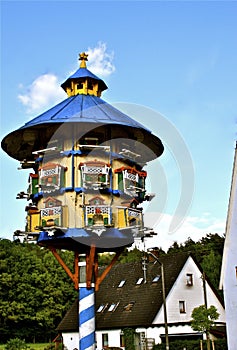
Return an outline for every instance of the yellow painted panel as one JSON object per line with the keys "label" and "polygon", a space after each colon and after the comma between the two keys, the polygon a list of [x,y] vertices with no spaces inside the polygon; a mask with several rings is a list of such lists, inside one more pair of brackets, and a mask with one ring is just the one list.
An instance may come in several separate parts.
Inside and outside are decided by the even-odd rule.
{"label": "yellow painted panel", "polygon": [[62,209],[62,227],[68,227],[68,208],[67,206],[63,206]]}
{"label": "yellow painted panel", "polygon": [[72,185],[72,157],[68,157],[67,159],[66,157],[65,165],[67,168],[67,170],[65,172],[65,187],[71,187]]}
{"label": "yellow painted panel", "polygon": [[118,209],[118,226],[119,228],[126,227],[126,220],[125,213],[124,209]]}
{"label": "yellow painted panel", "polygon": [[30,217],[30,232],[36,232],[40,230],[35,229],[35,227],[40,225],[40,213],[34,213],[36,214],[31,214]]}

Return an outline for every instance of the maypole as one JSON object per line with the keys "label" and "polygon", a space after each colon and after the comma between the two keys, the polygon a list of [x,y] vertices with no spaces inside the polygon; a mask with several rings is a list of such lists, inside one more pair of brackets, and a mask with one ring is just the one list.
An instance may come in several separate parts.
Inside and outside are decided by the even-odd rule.
{"label": "maypole", "polygon": [[85,254],[80,256],[79,267],[80,274],[79,287],[79,293],[78,297],[79,305],[78,309],[79,311],[78,319],[79,329],[79,350],[94,350],[95,348],[95,284],[91,283],[89,288],[87,287],[86,282],[86,258]]}
{"label": "maypole", "polygon": [[89,290],[87,287],[83,287],[79,285],[79,350],[95,350],[95,289],[93,285]]}

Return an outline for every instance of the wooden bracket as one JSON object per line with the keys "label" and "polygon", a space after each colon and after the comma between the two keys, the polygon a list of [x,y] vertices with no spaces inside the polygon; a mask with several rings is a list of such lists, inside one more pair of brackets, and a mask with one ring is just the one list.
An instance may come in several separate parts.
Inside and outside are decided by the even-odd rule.
{"label": "wooden bracket", "polygon": [[55,248],[51,247],[49,247],[50,250],[59,263],[63,268],[69,277],[70,277],[74,284],[74,288],[77,290],[78,290],[79,278],[79,268],[78,264],[79,258],[78,252],[75,252],[74,259],[74,273],[70,271],[70,270],[59,254],[57,252]]}
{"label": "wooden bracket", "polygon": [[[98,291],[101,283],[107,275],[116,262],[123,251],[123,249],[117,251],[115,255],[109,264],[100,276],[98,274],[98,253],[96,252],[96,248],[93,244],[86,253],[86,286],[89,290],[92,286],[92,283],[95,283],[95,291]],[[55,248],[49,247],[50,250],[59,263],[63,268],[69,277],[70,277],[74,284],[74,287],[77,291],[79,288],[79,253],[75,251],[74,260],[74,272],[72,272],[66,264],[58,253]]]}

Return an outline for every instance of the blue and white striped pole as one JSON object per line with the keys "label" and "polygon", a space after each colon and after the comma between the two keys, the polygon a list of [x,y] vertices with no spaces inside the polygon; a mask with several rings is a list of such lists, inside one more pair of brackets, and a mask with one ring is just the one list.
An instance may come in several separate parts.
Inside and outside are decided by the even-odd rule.
{"label": "blue and white striped pole", "polygon": [[95,350],[95,302],[94,304],[95,296],[95,292],[94,287],[88,289],[85,287],[79,287],[79,350]]}
{"label": "blue and white striped pole", "polygon": [[79,264],[80,281],[79,282],[79,350],[95,350],[95,289],[94,284],[89,290],[86,286],[86,262],[82,260]]}

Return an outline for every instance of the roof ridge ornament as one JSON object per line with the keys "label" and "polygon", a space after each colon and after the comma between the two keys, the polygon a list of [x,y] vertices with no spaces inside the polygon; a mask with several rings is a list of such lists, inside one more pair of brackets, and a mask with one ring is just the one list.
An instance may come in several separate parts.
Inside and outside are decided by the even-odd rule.
{"label": "roof ridge ornament", "polygon": [[80,66],[80,68],[86,68],[86,61],[88,61],[87,56],[88,58],[88,54],[87,54],[84,52],[83,52],[79,54],[79,61],[81,61]]}

